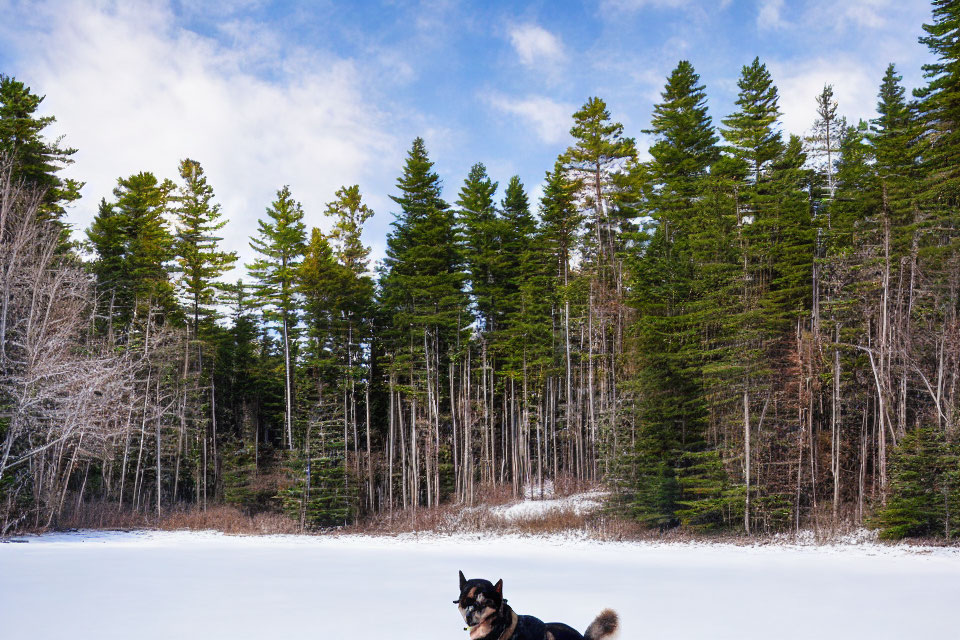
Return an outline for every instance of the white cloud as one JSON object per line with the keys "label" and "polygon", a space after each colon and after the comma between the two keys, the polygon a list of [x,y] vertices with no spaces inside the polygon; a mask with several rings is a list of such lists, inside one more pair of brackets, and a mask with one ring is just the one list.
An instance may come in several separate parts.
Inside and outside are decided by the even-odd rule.
{"label": "white cloud", "polygon": [[65,143],[80,149],[69,175],[86,181],[82,199],[69,219],[80,232],[90,223],[100,197],[109,197],[118,177],[144,170],[175,179],[179,160],[188,156],[201,162],[229,221],[223,232],[226,247],[240,252],[242,262],[253,257],[247,241],[280,185],[289,184],[295,198],[303,202],[309,225],[324,225],[322,210],[340,184],[362,184],[388,165],[399,166],[400,152],[382,117],[366,98],[357,65],[348,60],[295,50],[281,51],[282,43],[258,26],[238,23],[231,26],[232,43],[228,45],[179,27],[168,8],[135,4],[72,3],[41,5],[43,27],[25,28],[23,24],[8,36],[16,41],[24,78],[36,92],[47,95],[43,110],[57,116],[57,132],[66,134]]}
{"label": "white cloud", "polygon": [[601,0],[600,9],[602,14],[619,13],[617,14],[638,12],[646,9],[669,10],[673,9],[696,10],[725,10],[731,5],[733,0]]}
{"label": "white cloud", "polygon": [[[629,11],[638,11],[648,7],[659,8],[678,8],[686,6],[690,4],[690,0],[602,0],[601,5],[602,10]],[[722,5],[725,6],[729,3],[729,0],[723,0]]]}
{"label": "white cloud", "polygon": [[757,17],[757,27],[762,30],[775,29],[780,29],[789,26],[787,22],[783,20],[781,13],[784,7],[784,0],[761,0],[759,4],[759,9]]}
{"label": "white cloud", "polygon": [[823,58],[785,63],[772,63],[768,65],[780,95],[780,109],[784,114],[782,121],[784,132],[802,135],[808,131],[816,118],[816,96],[820,94],[825,84],[832,84],[838,105],[838,114],[846,117],[849,124],[856,124],[860,118],[869,119],[875,116],[876,97],[882,71],[862,64],[859,60],[844,57],[836,59]]}
{"label": "white cloud", "polygon": [[572,105],[564,104],[543,96],[529,96],[525,98],[510,98],[499,95],[491,95],[487,97],[487,102],[496,109],[519,117],[524,122],[533,129],[539,139],[544,143],[553,144],[563,141],[566,137],[572,124],[572,115],[577,108]]}
{"label": "white cloud", "polygon": [[510,41],[522,64],[529,67],[536,67],[544,64],[551,65],[556,65],[563,62],[566,57],[562,43],[558,37],[538,25],[528,24],[515,26],[509,30]]}
{"label": "white cloud", "polygon": [[842,18],[858,26],[870,28],[881,28],[887,26],[888,22],[884,15],[884,11],[890,3],[886,0],[846,0],[846,2],[841,3],[839,8]]}

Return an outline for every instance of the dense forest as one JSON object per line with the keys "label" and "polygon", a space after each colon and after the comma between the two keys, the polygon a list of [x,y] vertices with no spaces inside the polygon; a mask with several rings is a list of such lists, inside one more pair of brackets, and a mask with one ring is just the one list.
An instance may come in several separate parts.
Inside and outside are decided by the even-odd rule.
{"label": "dense forest", "polygon": [[[280,187],[249,239],[258,259],[242,266],[217,235],[226,222],[199,161],[184,158],[173,181],[143,171],[119,178],[80,241],[72,240],[64,218],[83,184],[64,177],[76,151],[44,135],[53,118],[37,115],[42,99],[19,79],[0,77],[0,533],[57,525],[63,515],[96,503],[160,516],[167,510],[229,503],[250,513],[281,510],[305,528],[336,526],[367,517],[483,501],[491,490],[538,494],[551,480],[608,487],[610,512],[654,528],[757,533],[866,524],[890,538],[960,534],[960,61],[960,1],[936,0],[923,39],[937,60],[924,68],[926,83],[909,98],[893,63],[879,83],[876,119],[847,123],[829,85],[815,97],[818,117],[804,138],[781,133],[777,87],[759,58],[742,67],[736,110],[715,124],[708,112],[706,90],[690,62],[682,60],[669,75],[646,132],[653,140],[645,161],[601,98],[591,98],[572,116],[572,144],[545,173],[542,199],[534,203],[517,176],[501,186],[479,162],[448,203],[422,138],[413,141],[392,193],[394,219],[383,261],[373,265],[360,235],[372,212],[356,184],[336,191],[324,212],[305,212],[288,187]],[[327,215],[329,234],[306,224]]]}

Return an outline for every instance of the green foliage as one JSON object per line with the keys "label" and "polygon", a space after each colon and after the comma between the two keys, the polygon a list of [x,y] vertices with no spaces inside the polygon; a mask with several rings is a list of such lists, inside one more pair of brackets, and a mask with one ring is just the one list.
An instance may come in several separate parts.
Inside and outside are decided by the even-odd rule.
{"label": "green foliage", "polygon": [[342,264],[358,276],[366,272],[369,261],[370,248],[364,245],[361,238],[363,226],[374,214],[373,210],[362,201],[359,185],[341,187],[335,194],[335,200],[327,204],[325,215],[333,218],[335,222],[329,238],[333,240],[337,255]]}
{"label": "green foliage", "polygon": [[214,306],[218,303],[218,279],[231,268],[237,258],[236,253],[218,250],[220,238],[213,235],[227,223],[226,219],[221,220],[220,205],[213,202],[214,193],[199,163],[189,158],[180,162],[179,171],[182,182],[177,191],[171,198],[177,228],[175,244],[176,259],[181,275],[177,283],[181,295],[191,312],[195,334],[199,329],[200,321],[214,318]]}
{"label": "green foliage", "polygon": [[463,289],[465,275],[461,270],[453,213],[441,197],[440,177],[433,171],[423,140],[418,137],[413,143],[402,174],[397,183],[400,195],[390,197],[401,207],[388,237],[384,271],[381,280],[381,301],[385,312],[391,315],[394,332],[390,332],[397,346],[411,345],[414,352],[420,350],[424,332],[431,332],[440,342],[439,352],[443,353],[457,344],[468,323],[465,317],[466,299]]}
{"label": "green foliage", "polygon": [[492,332],[498,328],[500,318],[495,315],[500,309],[500,295],[503,283],[498,280],[497,260],[501,250],[499,228],[493,196],[499,186],[488,177],[485,166],[479,162],[471,168],[457,199],[463,245],[463,258],[470,284],[470,294],[483,331]]}
{"label": "green foliage", "polygon": [[906,537],[926,537],[942,535],[948,539],[960,531],[960,450],[956,443],[948,442],[940,430],[924,427],[912,431],[901,440],[891,457],[887,504],[877,512],[872,524],[880,530],[880,537],[884,539],[900,539]]}
{"label": "green foliage", "polygon": [[679,459],[677,472],[680,495],[677,501],[678,508],[676,512],[681,525],[695,531],[708,532],[739,525],[743,517],[745,491],[743,486],[732,486],[722,460],[717,450],[712,449],[701,451],[686,451]]}
{"label": "green foliage", "polygon": [[960,33],[960,6],[955,0],[933,0],[932,23],[922,25],[926,35],[920,38],[920,42],[928,47],[937,61],[922,66],[928,84],[915,92],[923,125],[923,149],[924,163],[927,167],[928,182],[925,196],[928,201],[936,201],[942,206],[955,207],[960,200],[960,121],[960,70],[957,44]]}
{"label": "green foliage", "polygon": [[98,280],[99,301],[107,317],[111,317],[114,325],[124,331],[135,318],[142,323],[149,312],[157,309],[163,314],[176,316],[179,311],[169,273],[170,263],[174,257],[174,239],[165,219],[174,184],[167,180],[160,182],[152,173],[143,172],[118,180],[118,185],[113,191],[115,202],[101,201],[99,210],[87,232],[88,239],[97,256],[92,268]]}
{"label": "green foliage", "polygon": [[727,149],[730,156],[743,165],[752,182],[759,183],[772,162],[780,155],[782,148],[781,132],[775,125],[779,119],[778,92],[765,65],[756,58],[751,64],[743,67],[738,84],[739,91],[736,103],[738,111],[723,120],[722,135],[729,145]]}
{"label": "green foliage", "polygon": [[43,131],[57,120],[52,116],[37,117],[36,112],[45,97],[33,94],[29,87],[9,76],[0,74],[0,153],[10,153],[14,158],[13,177],[15,182],[22,179],[28,187],[43,190],[43,200],[39,214],[42,219],[60,220],[65,213],[64,207],[79,198],[83,183],[59,177],[59,172],[74,161],[72,157],[78,150],[61,146],[59,138],[51,142],[43,138]]}
{"label": "green foliage", "polygon": [[501,357],[506,373],[517,380],[531,373],[541,382],[553,365],[553,352],[552,313],[556,303],[556,284],[551,257],[543,252],[544,245],[543,230],[539,229],[529,209],[529,200],[519,177],[515,176],[509,180],[501,205],[500,230],[500,249],[497,265],[503,285],[500,300],[502,331],[495,346]]}
{"label": "green foliage", "polygon": [[634,518],[663,527],[680,522],[705,529],[715,524],[712,516],[724,487],[712,492],[697,488],[712,487],[720,474],[725,481],[725,470],[694,461],[701,453],[707,417],[702,371],[710,346],[701,339],[714,309],[709,285],[715,284],[700,271],[715,261],[714,247],[719,229],[713,200],[702,198],[711,188],[709,168],[719,157],[716,136],[706,108],[706,95],[692,66],[683,60],[668,78],[661,103],[655,106],[652,128],[646,132],[656,137],[651,149],[652,158],[641,173],[650,184],[636,214],[649,219],[628,257],[632,306],[638,311],[633,332],[636,370],[632,383],[638,394],[636,411],[641,434],[633,454],[641,464],[627,472],[627,480],[644,498],[633,503]]}
{"label": "green foliage", "polygon": [[260,304],[265,306],[266,317],[275,319],[281,317],[290,325],[296,310],[296,286],[297,268],[305,249],[306,235],[303,219],[304,213],[300,204],[294,200],[288,187],[284,186],[277,193],[277,198],[267,209],[268,220],[258,219],[258,235],[251,238],[250,246],[262,256],[248,266],[249,273],[257,282],[257,298]]}
{"label": "green foliage", "polygon": [[277,495],[283,510],[290,518],[300,522],[301,527],[310,529],[345,525],[350,523],[356,515],[358,507],[358,483],[347,468],[342,433],[338,436],[336,422],[323,421],[310,428],[320,432],[313,437],[309,437],[305,451],[287,452],[282,465],[288,483]]}
{"label": "green foliage", "polygon": [[[234,505],[249,513],[258,513],[276,510],[275,497],[277,488],[258,471],[257,454],[252,447],[240,442],[224,442],[222,482],[223,482],[223,499],[225,503]],[[260,464],[267,467],[261,459]]]}
{"label": "green foliage", "polygon": [[593,264],[599,278],[607,285],[613,286],[614,272],[613,263],[618,248],[617,233],[623,221],[615,217],[616,209],[609,207],[609,200],[615,187],[614,175],[622,169],[625,164],[636,158],[635,139],[623,135],[622,123],[613,122],[605,102],[597,97],[591,97],[573,116],[574,123],[570,130],[575,142],[560,156],[559,161],[570,179],[576,186],[582,210],[589,213],[590,222],[586,227],[584,254],[586,261]]}
{"label": "green foliage", "polygon": [[546,172],[543,194],[540,203],[540,209],[542,249],[551,259],[553,272],[557,277],[561,285],[565,286],[569,283],[570,265],[571,258],[580,236],[580,228],[584,218],[576,205],[576,194],[580,184],[569,179],[562,164],[558,160],[552,171]]}

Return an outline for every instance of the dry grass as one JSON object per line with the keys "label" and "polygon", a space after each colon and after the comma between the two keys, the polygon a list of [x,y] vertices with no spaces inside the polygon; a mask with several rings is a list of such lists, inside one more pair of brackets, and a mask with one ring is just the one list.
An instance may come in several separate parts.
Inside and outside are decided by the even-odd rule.
{"label": "dry grass", "polygon": [[270,513],[248,514],[231,505],[215,505],[204,510],[200,507],[170,509],[163,512],[159,518],[156,513],[142,513],[119,507],[116,503],[96,502],[84,504],[81,509],[72,511],[60,519],[57,529],[155,529],[168,531],[183,530],[214,530],[229,534],[259,535],[264,534],[291,534],[299,532],[298,524],[282,514]]}
{"label": "dry grass", "polygon": [[[395,535],[409,533],[516,535],[571,535],[606,541],[707,542],[747,545],[817,544],[875,542],[872,535],[849,523],[852,519],[841,513],[840,524],[832,526],[832,513],[823,511],[798,534],[792,532],[746,535],[737,531],[709,534],[693,532],[677,528],[664,531],[645,527],[634,521],[615,516],[600,510],[584,513],[571,504],[507,517],[505,510],[495,508],[513,503],[515,498],[509,488],[484,487],[476,493],[483,501],[473,507],[451,502],[432,509],[421,508],[369,516],[355,524],[328,532],[365,535]],[[218,505],[207,508],[176,508],[167,510],[158,518],[156,513],[142,513],[119,507],[116,503],[92,502],[64,515],[56,524],[57,529],[105,529],[214,530],[229,534],[263,535],[303,533],[296,522],[281,514],[270,512],[250,514],[230,505]],[[554,487],[553,498],[592,489],[561,480]],[[905,540],[909,544],[932,545],[951,545],[957,542],[939,539]],[[20,533],[41,533],[21,529]]]}
{"label": "dry grass", "polygon": [[290,534],[299,533],[299,524],[282,514],[265,512],[252,515],[248,515],[235,507],[227,505],[219,505],[205,510],[196,508],[169,513],[158,523],[157,528],[163,530],[215,530],[228,534],[246,534],[250,535],[267,534]]}
{"label": "dry grass", "polygon": [[[595,536],[605,518],[597,514],[583,515],[572,505],[547,509],[538,513],[525,514],[521,517],[509,518],[497,512],[496,507],[507,505],[517,500],[510,487],[482,487],[476,492],[483,500],[471,507],[460,503],[448,503],[435,508],[398,511],[370,516],[349,527],[339,530],[345,534],[394,535],[409,533],[438,533],[442,534],[465,533],[515,534],[537,535],[574,533]],[[553,497],[569,496],[586,489],[572,481],[561,481],[554,488]]]}

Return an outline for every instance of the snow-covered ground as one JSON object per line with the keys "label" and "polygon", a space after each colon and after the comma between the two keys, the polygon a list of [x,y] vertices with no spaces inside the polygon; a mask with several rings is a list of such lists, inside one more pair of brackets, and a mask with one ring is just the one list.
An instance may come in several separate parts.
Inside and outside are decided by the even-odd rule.
{"label": "snow-covered ground", "polygon": [[960,549],[892,547],[877,545],[744,547],[703,544],[601,543],[569,537],[400,536],[391,538],[278,536],[237,538],[214,533],[164,532],[80,532],[27,538],[27,544],[0,544],[0,638],[177,640],[319,638],[342,639],[432,639],[466,637],[455,605],[458,568],[469,577],[504,578],[505,594],[516,610],[584,629],[600,609],[613,606],[622,615],[621,639],[749,639],[957,638],[956,610],[960,599]]}

